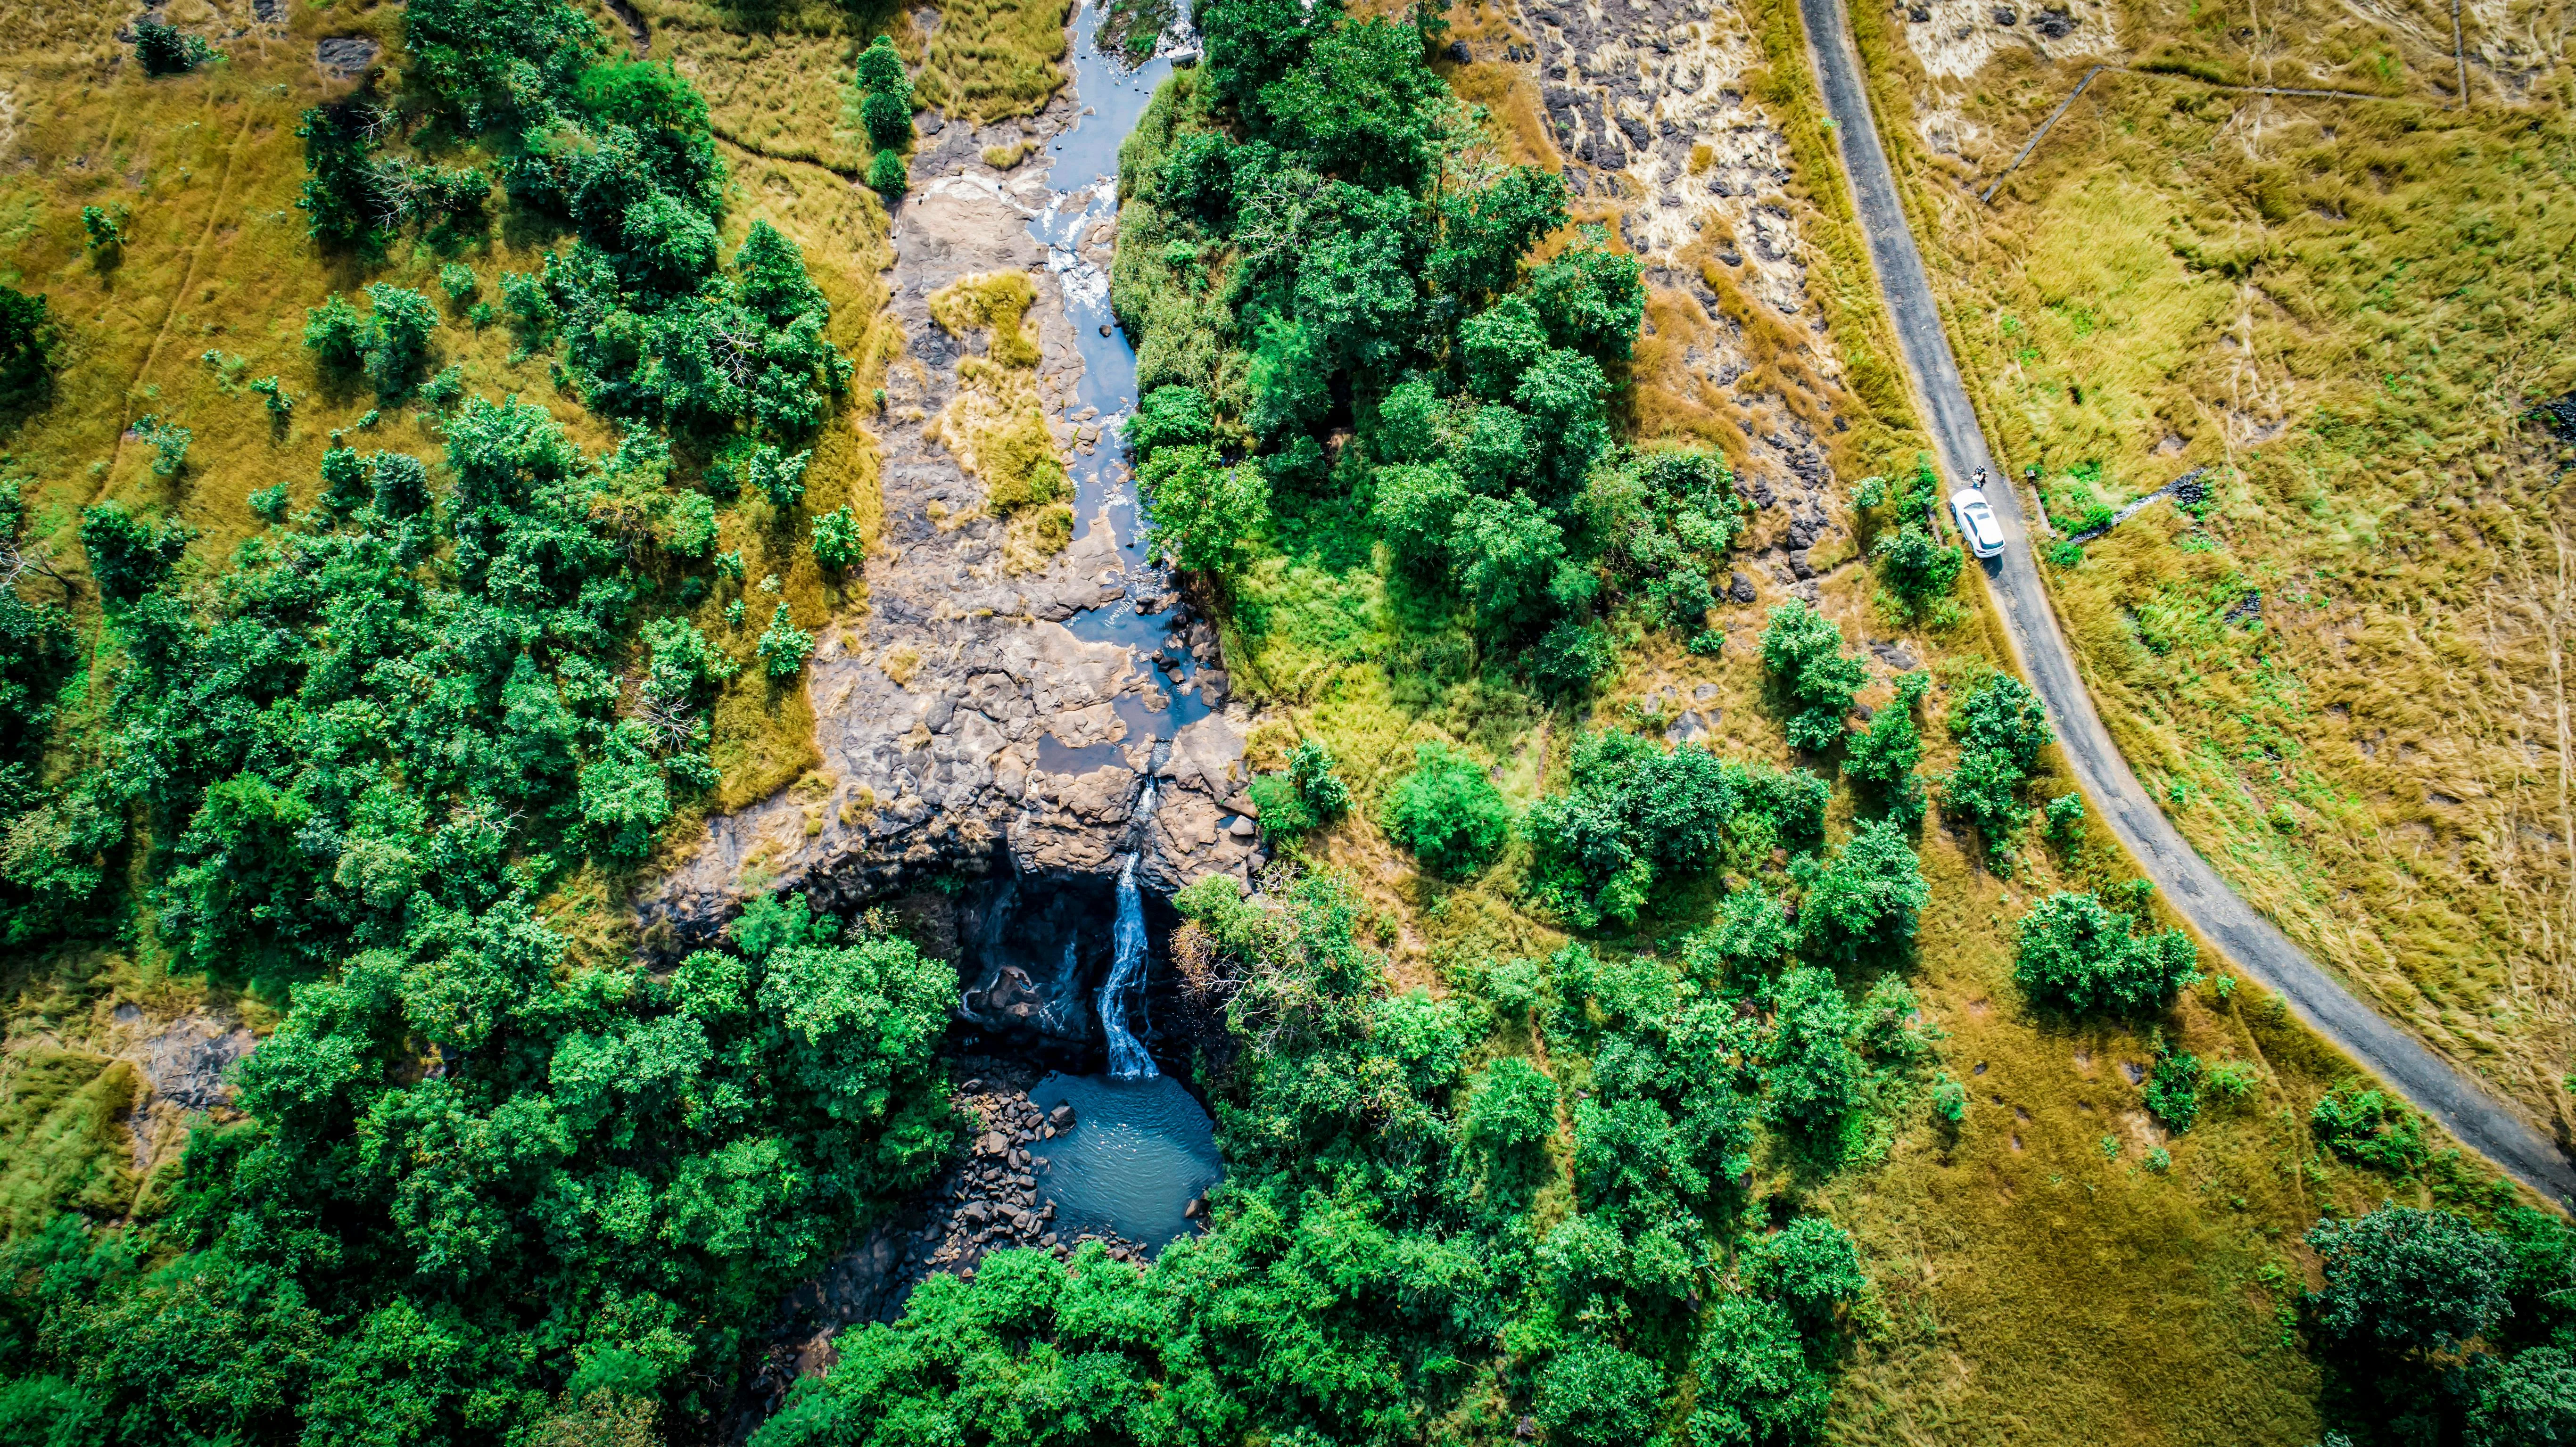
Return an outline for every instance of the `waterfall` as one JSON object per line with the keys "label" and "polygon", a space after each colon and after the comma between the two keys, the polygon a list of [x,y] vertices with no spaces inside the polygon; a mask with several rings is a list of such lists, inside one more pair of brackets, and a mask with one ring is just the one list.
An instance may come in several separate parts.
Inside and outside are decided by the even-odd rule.
{"label": "waterfall", "polygon": [[1126,1080],[1153,1078],[1160,1072],[1127,1026],[1127,997],[1132,990],[1141,994],[1142,976],[1147,963],[1145,926],[1135,879],[1136,853],[1124,856],[1118,883],[1112,964],[1098,996],[1098,1010],[1107,1043],[1110,1077]]}

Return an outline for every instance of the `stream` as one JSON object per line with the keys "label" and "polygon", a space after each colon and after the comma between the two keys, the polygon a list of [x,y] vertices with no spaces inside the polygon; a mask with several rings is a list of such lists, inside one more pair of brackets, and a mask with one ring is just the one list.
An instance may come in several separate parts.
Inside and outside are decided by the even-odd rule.
{"label": "stream", "polygon": [[[1153,739],[1153,764],[1160,767],[1177,730],[1213,712],[1197,686],[1198,664],[1168,639],[1186,620],[1164,570],[1150,562],[1145,545],[1150,520],[1120,435],[1137,402],[1136,356],[1111,307],[1108,274],[1081,256],[1081,240],[1118,213],[1118,152],[1172,71],[1169,35],[1149,61],[1131,68],[1096,43],[1108,6],[1086,1],[1071,22],[1074,93],[1082,108],[1070,129],[1050,143],[1048,182],[1057,199],[1030,219],[1030,234],[1045,247],[1084,366],[1064,421],[1097,420],[1101,441],[1067,457],[1078,527],[1109,530],[1123,565],[1126,589],[1118,601],[1074,615],[1066,625],[1079,639],[1120,643],[1160,657],[1164,699],[1160,709],[1147,700],[1120,700],[1130,736]],[[1162,1075],[1135,1032],[1144,1029],[1144,987],[1150,956],[1133,852],[1121,859],[1112,931],[1113,959],[1096,998],[1109,1064],[1106,1076],[1050,1075],[1028,1096],[1043,1109],[1072,1104],[1076,1123],[1037,1163],[1036,1197],[1054,1208],[1063,1230],[1087,1225],[1156,1249],[1194,1227],[1184,1210],[1223,1174],[1207,1113],[1181,1084]],[[1155,793],[1149,772],[1136,813],[1140,821],[1151,813]]]}

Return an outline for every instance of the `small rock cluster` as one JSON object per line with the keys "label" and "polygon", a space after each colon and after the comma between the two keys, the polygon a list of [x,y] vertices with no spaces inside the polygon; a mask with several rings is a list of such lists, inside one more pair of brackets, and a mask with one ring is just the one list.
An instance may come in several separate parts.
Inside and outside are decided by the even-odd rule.
{"label": "small rock cluster", "polygon": [[1036,1193],[1037,1162],[1031,1149],[1070,1131],[1076,1114],[1069,1104],[1044,1112],[1027,1098],[1025,1089],[979,1078],[966,1081],[959,1091],[959,1107],[977,1117],[983,1128],[974,1139],[972,1153],[935,1199],[929,1219],[914,1235],[906,1261],[921,1272],[951,1271],[971,1280],[977,1261],[989,1251],[1034,1246],[1066,1259],[1085,1241],[1103,1240],[1113,1257],[1141,1264],[1149,1258],[1143,1246],[1098,1231],[1069,1235],[1055,1230],[1055,1205],[1040,1202]]}

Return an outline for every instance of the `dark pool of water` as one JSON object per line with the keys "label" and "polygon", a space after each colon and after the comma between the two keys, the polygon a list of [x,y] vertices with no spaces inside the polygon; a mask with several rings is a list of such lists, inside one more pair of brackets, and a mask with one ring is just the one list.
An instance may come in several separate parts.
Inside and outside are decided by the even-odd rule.
{"label": "dark pool of water", "polygon": [[1064,1236],[1101,1228],[1156,1249],[1198,1228],[1183,1209],[1222,1179],[1223,1169],[1208,1114],[1180,1083],[1167,1075],[1132,1081],[1054,1074],[1042,1080],[1029,1097],[1042,1110],[1072,1104],[1077,1117],[1070,1132],[1033,1148],[1037,1193],[1056,1206],[1055,1230]]}

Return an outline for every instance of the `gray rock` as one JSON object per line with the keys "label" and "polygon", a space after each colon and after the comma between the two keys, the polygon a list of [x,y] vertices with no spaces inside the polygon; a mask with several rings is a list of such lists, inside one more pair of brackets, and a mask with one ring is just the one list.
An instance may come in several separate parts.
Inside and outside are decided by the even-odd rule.
{"label": "gray rock", "polygon": [[365,73],[375,62],[381,52],[381,43],[371,37],[335,36],[318,39],[315,48],[316,63],[326,74],[335,79],[353,79]]}

